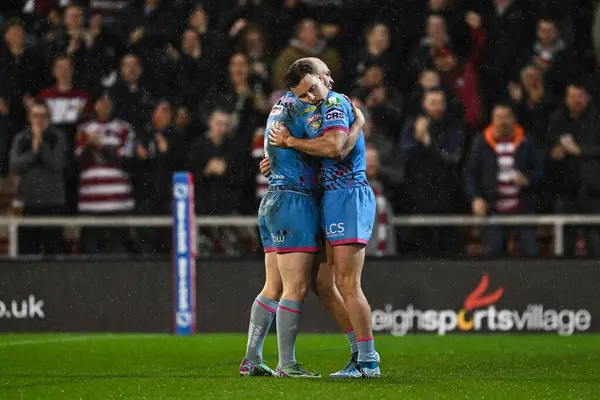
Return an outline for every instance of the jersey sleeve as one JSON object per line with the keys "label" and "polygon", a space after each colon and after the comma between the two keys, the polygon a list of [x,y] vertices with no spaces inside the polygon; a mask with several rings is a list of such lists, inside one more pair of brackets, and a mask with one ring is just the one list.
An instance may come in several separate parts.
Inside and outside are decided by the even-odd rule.
{"label": "jersey sleeve", "polygon": [[348,133],[350,125],[350,116],[348,112],[347,101],[340,95],[336,93],[331,93],[329,98],[322,103],[322,114],[324,117],[322,128],[322,132],[323,134],[331,130],[339,130]]}

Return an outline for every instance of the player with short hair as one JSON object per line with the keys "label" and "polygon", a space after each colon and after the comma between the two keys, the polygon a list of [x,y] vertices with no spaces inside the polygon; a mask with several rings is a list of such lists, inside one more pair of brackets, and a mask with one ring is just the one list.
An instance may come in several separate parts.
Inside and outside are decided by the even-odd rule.
{"label": "player with short hair", "polygon": [[[348,139],[348,130],[354,119],[350,104],[344,97],[326,87],[319,78],[315,62],[301,59],[292,64],[285,76],[286,84],[298,100],[316,107],[313,113],[302,126],[309,139],[295,137],[284,129],[270,130],[269,143],[273,146],[297,150],[310,155],[324,157],[319,176],[319,183],[324,191],[321,203],[322,224],[333,259],[336,284],[343,298],[357,337],[358,347],[358,362],[355,367],[330,375],[338,378],[380,377],[379,357],[374,347],[370,307],[363,293],[360,282],[365,256],[365,246],[370,238],[375,216],[375,197],[366,177],[365,145],[364,136],[360,136],[347,157],[342,153]],[[314,121],[321,121],[317,126]]]}
{"label": "player with short hair", "polygon": [[[303,370],[295,360],[295,341],[302,304],[310,283],[311,268],[314,261],[314,253],[319,250],[318,239],[320,235],[320,217],[316,201],[316,173],[318,166],[313,158],[296,151],[271,148],[265,140],[265,156],[272,160],[272,172],[269,177],[269,191],[262,200],[259,210],[259,227],[265,253],[266,280],[265,286],[253,304],[250,323],[246,356],[240,367],[240,376],[262,376],[275,374],[262,360],[262,347],[273,318],[277,312],[279,354],[280,359],[276,374],[280,376],[299,377],[319,376]],[[335,286],[331,266],[321,264],[317,273],[317,295],[343,328],[350,343],[352,352],[357,353],[355,337],[342,299]],[[295,114],[302,114],[302,110],[295,110],[293,93],[288,93],[279,100],[272,110],[267,123],[267,132],[282,121],[293,129],[298,120]],[[359,118],[351,129],[355,141],[364,126],[364,118]],[[296,129],[299,135],[303,134],[302,130]]]}

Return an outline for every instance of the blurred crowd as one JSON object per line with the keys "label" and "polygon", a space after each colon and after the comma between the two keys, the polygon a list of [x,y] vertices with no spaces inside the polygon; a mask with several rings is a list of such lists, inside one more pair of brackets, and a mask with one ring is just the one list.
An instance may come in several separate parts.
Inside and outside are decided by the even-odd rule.
{"label": "blurred crowd", "polygon": [[[190,170],[196,178],[196,213],[212,215],[254,215],[267,180],[257,173],[263,145],[264,123],[273,103],[286,91],[282,76],[294,60],[308,56],[320,57],[331,69],[335,90],[347,94],[361,107],[367,119],[367,172],[378,199],[377,226],[368,253],[463,254],[468,235],[459,228],[421,228],[392,230],[389,224],[392,214],[465,214],[488,215],[548,213],[600,214],[600,111],[593,100],[600,94],[600,14],[593,0],[127,0],[3,0],[0,5],[0,167],[3,176],[16,178],[24,215],[168,215],[171,209],[170,181],[173,170]],[[28,229],[21,229],[20,252],[169,252],[171,239],[168,229],[83,229],[76,248],[67,249],[60,228]],[[523,256],[539,254],[538,231],[533,226],[514,229],[486,228],[480,233],[483,253],[502,256],[510,247]],[[205,228],[199,236],[201,247],[210,253],[232,254],[258,249],[255,231]],[[565,231],[565,254],[575,255],[583,245],[589,255],[600,256],[600,230],[596,227],[569,227]]]}

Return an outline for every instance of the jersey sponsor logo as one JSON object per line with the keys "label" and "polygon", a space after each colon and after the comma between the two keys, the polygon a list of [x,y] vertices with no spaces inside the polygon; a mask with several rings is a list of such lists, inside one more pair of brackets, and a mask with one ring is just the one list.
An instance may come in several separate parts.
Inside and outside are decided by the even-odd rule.
{"label": "jersey sponsor logo", "polygon": [[325,118],[328,122],[329,121],[343,120],[345,116],[343,112],[338,110],[331,110],[327,112]]}
{"label": "jersey sponsor logo", "polygon": [[272,116],[276,116],[281,114],[283,110],[283,106],[279,105],[274,105],[269,115]]}
{"label": "jersey sponsor logo", "polygon": [[272,241],[275,243],[283,243],[285,242],[285,238],[289,233],[289,231],[287,230],[278,230],[272,234]]}
{"label": "jersey sponsor logo", "polygon": [[309,113],[315,110],[316,110],[316,106],[311,105],[302,111],[299,115],[300,116],[304,115],[305,114]]}
{"label": "jersey sponsor logo", "polygon": [[344,223],[340,222],[338,223],[331,224],[327,226],[326,227],[326,233],[327,237],[334,237],[341,236],[345,233]]}
{"label": "jersey sponsor logo", "polygon": [[322,115],[320,114],[316,114],[308,118],[307,122],[308,122],[313,130],[314,131],[316,131],[321,127],[322,123]]}
{"label": "jersey sponsor logo", "polygon": [[343,105],[340,99],[334,96],[332,96],[325,101],[325,104],[327,108],[330,108]]}

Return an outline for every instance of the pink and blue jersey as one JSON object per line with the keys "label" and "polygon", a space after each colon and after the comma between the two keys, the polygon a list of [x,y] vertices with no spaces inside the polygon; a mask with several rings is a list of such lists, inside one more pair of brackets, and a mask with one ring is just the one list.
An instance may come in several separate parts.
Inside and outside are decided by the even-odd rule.
{"label": "pink and blue jersey", "polygon": [[277,124],[282,123],[287,127],[291,135],[298,138],[304,138],[304,133],[302,129],[299,125],[296,111],[297,105],[293,93],[289,92],[281,97],[273,107],[267,121],[265,136],[264,147],[265,157],[269,158],[271,165],[271,173],[269,177],[269,186],[271,190],[285,190],[294,191],[314,196],[317,194],[317,182],[316,178],[318,170],[318,161],[313,157],[295,150],[278,148],[270,145],[267,139],[270,129]]}
{"label": "pink and blue jersey", "polygon": [[270,161],[269,189],[261,202],[258,213],[258,224],[263,246],[265,252],[289,253],[296,252],[317,252],[319,248],[320,228],[320,216],[317,201],[317,184],[316,175],[318,171],[318,162],[315,158],[303,153],[290,149],[284,149],[271,146],[267,138],[270,130],[275,124],[284,123],[293,137],[304,138],[303,130],[299,127],[296,115],[295,98],[291,92],[281,98],[273,107],[268,119],[265,134],[264,149],[265,155]]}
{"label": "pink and blue jersey", "polygon": [[[318,176],[318,183],[325,191],[345,188],[362,187],[369,185],[366,175],[366,155],[364,135],[361,133],[352,151],[341,162],[330,159],[322,159],[320,172]],[[312,105],[313,110],[300,117],[298,122],[302,127],[308,139],[315,138],[324,134],[330,130],[340,130],[347,133],[355,118],[350,104],[345,98],[334,91],[330,91],[326,100],[316,107]],[[301,102],[296,99],[296,103]]]}
{"label": "pink and blue jersey", "polygon": [[[364,136],[361,132],[356,144],[349,154],[342,160],[338,161],[326,158],[321,159],[321,168],[318,181],[324,192],[321,201],[321,224],[327,238],[331,245],[367,244],[371,236],[375,215],[376,202],[375,197],[366,177],[366,150]],[[355,119],[350,103],[342,96],[330,90],[326,100],[318,106],[308,106],[305,113],[298,121],[308,139],[316,138],[332,130],[348,132]],[[306,105],[299,100],[295,100],[296,104],[300,103]]]}

